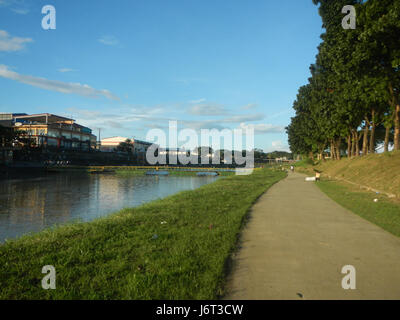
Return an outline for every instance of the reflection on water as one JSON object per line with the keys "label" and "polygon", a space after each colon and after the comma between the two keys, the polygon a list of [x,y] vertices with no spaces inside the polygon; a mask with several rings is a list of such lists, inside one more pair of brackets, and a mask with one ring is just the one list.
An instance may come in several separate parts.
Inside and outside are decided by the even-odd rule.
{"label": "reflection on water", "polygon": [[121,177],[113,175],[96,175],[60,174],[34,179],[0,181],[0,243],[7,239],[14,238],[30,232],[36,232],[53,225],[67,222],[72,220],[87,221],[100,217],[127,207],[132,207],[185,190],[195,189],[205,184],[215,181],[216,177],[173,177],[143,176]]}

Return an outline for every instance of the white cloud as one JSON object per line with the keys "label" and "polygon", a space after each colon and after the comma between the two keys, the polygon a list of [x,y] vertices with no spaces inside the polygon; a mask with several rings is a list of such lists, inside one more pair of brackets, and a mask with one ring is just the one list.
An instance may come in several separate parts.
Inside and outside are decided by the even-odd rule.
{"label": "white cloud", "polygon": [[251,124],[241,123],[239,127],[240,128],[244,130],[248,128],[249,129],[254,129],[254,133],[257,134],[277,133],[283,133],[284,131],[284,127],[271,124]]}
{"label": "white cloud", "polygon": [[28,13],[29,13],[30,10],[28,9],[29,5],[25,0],[0,0],[0,7],[9,7],[11,11],[15,12],[15,13],[24,15]]}
{"label": "white cloud", "polygon": [[106,45],[113,46],[119,44],[119,40],[114,36],[108,35],[106,35],[97,40],[100,42]]}
{"label": "white cloud", "polygon": [[200,98],[202,99],[194,100],[189,101],[189,103],[194,104],[198,104],[206,101],[206,99],[204,98]]}
{"label": "white cloud", "polygon": [[168,108],[162,105],[149,106],[141,105],[126,104],[122,106],[124,107],[126,111],[123,111],[128,114],[133,113],[131,114],[151,115],[155,115],[159,114],[168,113]]}
{"label": "white cloud", "polygon": [[[257,121],[263,118],[263,114],[256,114],[254,115],[238,115],[219,119],[201,120],[200,121],[196,120],[182,120],[181,122],[191,128],[196,129],[218,129],[229,128],[229,125],[240,123],[246,121]],[[240,125],[249,126],[243,123]]]}
{"label": "white cloud", "polygon": [[12,8],[11,10],[16,13],[18,14],[25,15],[29,13],[29,9],[25,8]]}
{"label": "white cloud", "polygon": [[109,91],[104,89],[102,90],[95,89],[85,84],[75,83],[68,83],[60,81],[54,80],[49,80],[44,78],[36,77],[28,75],[23,75],[13,71],[9,70],[7,66],[3,65],[0,65],[0,77],[2,77],[47,90],[59,92],[69,94],[76,94],[81,96],[94,98],[102,96],[112,100],[118,100],[120,99]]}
{"label": "white cloud", "polygon": [[102,113],[99,111],[88,110],[82,109],[72,108],[67,109],[67,110],[69,114],[78,115],[80,119],[90,120],[91,119],[95,119],[99,117],[102,117]]}
{"label": "white cloud", "polygon": [[276,118],[281,116],[284,115],[288,114],[294,109],[290,108],[287,108],[277,113],[270,115],[268,115],[268,119]]}
{"label": "white cloud", "polygon": [[166,122],[171,119],[163,117],[157,116],[156,115],[161,112],[158,106],[154,107],[131,107],[126,105],[113,110],[112,109],[113,113],[105,113],[101,111],[95,110],[87,110],[80,108],[71,108],[67,109],[68,112],[74,114],[81,121],[96,127],[101,126],[107,126],[112,120],[114,123],[127,124],[142,120],[152,122],[159,121]]}
{"label": "white cloud", "polygon": [[255,113],[257,114],[238,115],[233,116],[220,120],[223,122],[235,123],[239,123],[251,121],[259,121],[264,119],[265,118],[264,114],[260,113]]}
{"label": "white cloud", "polygon": [[76,71],[78,70],[67,68],[61,68],[57,70],[60,71],[58,72],[64,73]]}
{"label": "white cloud", "polygon": [[193,115],[206,116],[216,116],[224,115],[228,114],[224,107],[216,104],[200,104],[192,107],[188,109],[188,113]]}
{"label": "white cloud", "polygon": [[242,107],[241,109],[246,110],[254,109],[258,107],[258,105],[254,103],[250,103],[252,104],[248,104]]}
{"label": "white cloud", "polygon": [[12,4],[13,0],[0,0],[0,6],[8,6]]}
{"label": "white cloud", "polygon": [[[225,128],[232,129],[232,127],[237,127],[241,122],[245,126],[249,126],[243,122],[259,121],[265,116],[260,113],[256,114],[234,115],[230,115],[216,119],[182,119],[184,116],[180,110],[174,112],[173,108],[169,105],[155,105],[154,106],[122,104],[118,109],[113,109],[113,113],[106,113],[96,110],[84,110],[81,108],[72,108],[68,110],[69,114],[74,114],[81,123],[92,128],[102,128],[106,130],[110,130],[116,128],[115,123],[118,123],[126,128],[131,128],[135,131],[138,127],[138,122],[144,128],[168,128],[168,121],[178,121],[178,126],[184,128],[189,128],[197,130],[204,129],[214,129],[221,130]],[[280,132],[276,126],[269,125],[270,132]],[[260,134],[260,130],[268,131],[256,124],[256,132]]]}
{"label": "white cloud", "polygon": [[0,30],[0,51],[4,51],[8,52],[17,51],[21,50],[25,48],[25,43],[29,43],[34,41],[30,38],[28,38],[14,37],[10,36],[8,32],[4,30]]}
{"label": "white cloud", "polygon": [[224,126],[223,126],[218,122],[214,120],[197,121],[189,120],[180,120],[182,121],[177,121],[181,124],[186,128],[194,129],[195,130],[207,129],[211,130],[214,129],[221,130],[225,128]]}
{"label": "white cloud", "polygon": [[290,149],[288,145],[283,143],[283,141],[281,140],[276,140],[278,141],[274,141],[271,143],[272,149],[271,149],[267,152],[278,151],[283,151],[290,152]]}
{"label": "white cloud", "polygon": [[283,146],[283,142],[280,140],[276,141],[274,141],[271,143],[272,147],[278,147],[278,148]]}

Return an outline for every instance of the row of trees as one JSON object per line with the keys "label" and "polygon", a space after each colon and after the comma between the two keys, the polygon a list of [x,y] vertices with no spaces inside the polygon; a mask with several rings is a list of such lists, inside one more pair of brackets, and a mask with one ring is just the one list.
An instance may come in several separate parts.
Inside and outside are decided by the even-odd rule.
{"label": "row of trees", "polygon": [[[389,146],[392,142],[396,151],[400,149],[400,0],[313,0],[315,5],[320,5],[319,10],[325,31],[321,36],[323,42],[319,45],[315,64],[310,67],[311,75],[308,84],[300,88],[293,107],[297,114],[292,119],[291,124],[286,128],[291,149],[294,153],[311,155],[318,154],[323,158],[325,152],[330,151],[332,159],[339,159],[345,152],[350,157],[374,153],[378,143],[383,143],[385,152],[389,150]],[[356,29],[343,29],[342,22],[344,15],[341,9],[347,5],[353,5],[356,10]]]}

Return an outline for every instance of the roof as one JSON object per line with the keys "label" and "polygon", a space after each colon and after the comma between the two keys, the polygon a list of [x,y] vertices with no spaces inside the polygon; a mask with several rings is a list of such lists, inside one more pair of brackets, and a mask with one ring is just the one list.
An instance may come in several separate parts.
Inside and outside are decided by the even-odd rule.
{"label": "roof", "polygon": [[113,141],[118,142],[123,141],[123,142],[127,140],[128,138],[129,140],[129,138],[118,136],[114,137],[104,138],[100,141],[104,142],[102,141],[109,142],[115,142]]}
{"label": "roof", "polygon": [[134,143],[146,145],[153,145],[153,143],[148,142],[140,140],[134,139]]}
{"label": "roof", "polygon": [[48,113],[40,113],[42,114],[22,115],[13,115],[13,118],[16,119],[23,119],[40,122],[40,120],[44,121],[47,117],[48,122],[70,121],[76,121],[73,119],[69,118],[52,114]]}

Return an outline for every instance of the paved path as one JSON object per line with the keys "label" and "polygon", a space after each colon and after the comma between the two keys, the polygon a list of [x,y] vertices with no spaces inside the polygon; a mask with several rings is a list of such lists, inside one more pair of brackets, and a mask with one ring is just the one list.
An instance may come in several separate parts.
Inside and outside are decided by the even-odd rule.
{"label": "paved path", "polygon": [[[400,239],[345,209],[323,194],[313,182],[305,182],[303,174],[291,173],[286,179],[275,185],[265,193],[253,207],[250,220],[244,230],[241,239],[241,248],[234,258],[233,270],[228,280],[226,299],[400,299]],[[353,265],[356,269],[356,290],[344,290],[341,285],[344,275],[341,271],[344,265]]]}

